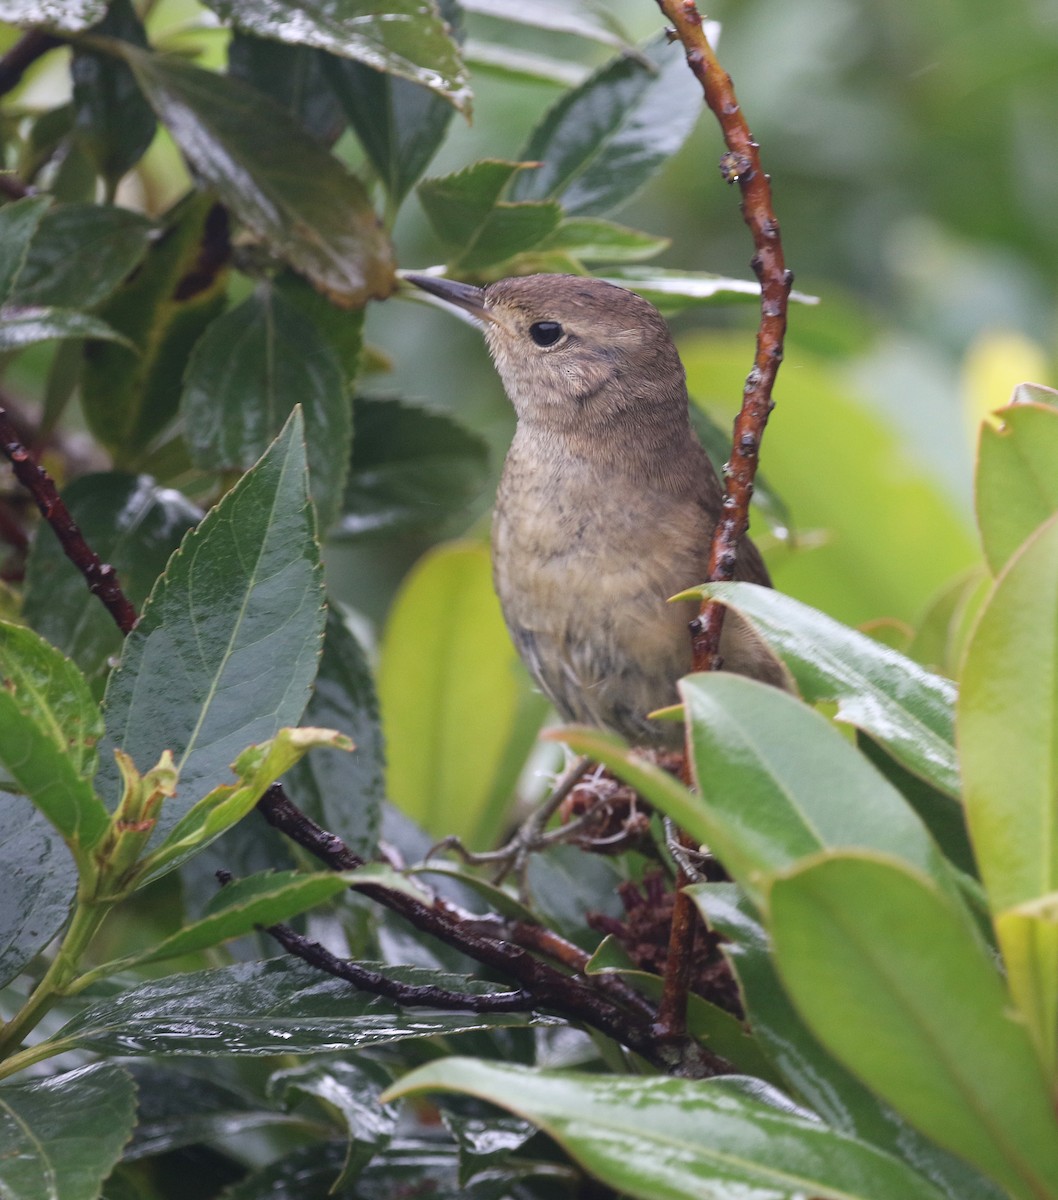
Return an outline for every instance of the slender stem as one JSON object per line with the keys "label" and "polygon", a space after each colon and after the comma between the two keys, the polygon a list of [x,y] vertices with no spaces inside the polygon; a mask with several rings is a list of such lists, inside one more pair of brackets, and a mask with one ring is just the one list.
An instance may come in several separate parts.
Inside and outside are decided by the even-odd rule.
{"label": "slender stem", "polygon": [[26,69],[41,56],[62,44],[61,39],[38,30],[32,30],[19,39],[0,59],[0,95],[10,92],[19,82]]}

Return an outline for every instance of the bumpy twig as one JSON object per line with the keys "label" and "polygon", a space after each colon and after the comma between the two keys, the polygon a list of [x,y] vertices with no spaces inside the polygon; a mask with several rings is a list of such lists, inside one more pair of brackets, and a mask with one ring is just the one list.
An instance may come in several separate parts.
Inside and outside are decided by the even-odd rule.
{"label": "bumpy twig", "polygon": [[14,474],[32,496],[45,520],[56,534],[64,552],[83,575],[91,592],[97,596],[111,614],[123,634],[129,633],[137,620],[136,611],[122,591],[113,567],[104,563],[88,545],[47,472],[35,461],[21,440],[5,409],[0,406],[0,449],[11,463]]}

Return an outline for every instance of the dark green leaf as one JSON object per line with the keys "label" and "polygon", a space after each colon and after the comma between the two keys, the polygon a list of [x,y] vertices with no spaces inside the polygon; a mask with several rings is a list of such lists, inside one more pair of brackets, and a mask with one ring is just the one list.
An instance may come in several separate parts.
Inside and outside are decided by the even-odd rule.
{"label": "dark green leaf", "polygon": [[0,207],[0,303],[6,303],[17,283],[19,275],[26,260],[31,242],[47,209],[52,202],[51,196],[31,196]]}
{"label": "dark green leaf", "polygon": [[584,1168],[623,1195],[649,1200],[725,1200],[736,1195],[784,1198],[811,1196],[826,1200],[939,1200],[940,1192],[905,1164],[865,1144],[789,1110],[790,1103],[762,1085],[763,1094],[776,1102],[766,1102],[741,1090],[738,1080],[691,1080],[542,1071],[463,1058],[447,1058],[414,1071],[389,1092],[390,1097],[425,1091],[456,1091],[478,1096],[527,1118],[558,1141]]}
{"label": "dark green leaf", "polygon": [[597,218],[582,217],[565,219],[550,236],[536,248],[541,252],[560,251],[584,262],[630,262],[652,257],[662,252],[671,244],[671,239],[647,234],[613,222]]}
{"label": "dark green leaf", "polygon": [[324,748],[314,749],[284,777],[287,790],[296,799],[298,806],[326,829],[339,836],[354,853],[369,859],[375,853],[383,803],[385,799],[383,739],[374,685],[364,651],[333,605],[328,611],[323,652],[313,691],[304,715],[304,724],[338,730],[350,737],[356,747],[352,754]]}
{"label": "dark green leaf", "polygon": [[301,405],[305,418],[311,493],[316,504],[320,529],[325,531],[338,514],[352,440],[351,403],[342,369],[329,345],[311,322],[294,309],[272,283],[262,281],[248,299],[213,322],[196,345],[187,365],[182,402],[186,438],[194,465],[207,470],[246,470],[260,457],[296,405]]}
{"label": "dark green leaf", "polygon": [[435,528],[451,516],[464,510],[480,493],[486,480],[488,451],[484,441],[450,417],[405,405],[397,400],[357,397],[354,404],[355,441],[341,517],[334,536],[357,537],[372,534],[385,534],[419,528]]}
{"label": "dark green leaf", "polygon": [[[159,488],[149,477],[114,472],[80,477],[64,491],[65,502],[86,539],[101,558],[115,568],[124,594],[138,610],[187,529],[198,522],[202,513],[174,489]],[[26,570],[25,615],[35,630],[75,661],[91,684],[101,687],[110,657],[120,653],[123,638],[106,608],[86,594],[84,578],[63,553],[57,539],[44,530],[32,543]]]}
{"label": "dark green leaf", "polygon": [[874,1090],[936,1142],[978,1166],[1013,1196],[1024,1198],[1058,1195],[1058,1137],[1051,1093],[1023,1022],[1011,1009],[1010,998],[987,948],[973,933],[960,910],[926,878],[890,859],[851,854],[817,859],[773,883],[769,904],[776,959],[784,984],[815,1035]]}
{"label": "dark green leaf", "polygon": [[[201,798],[218,785],[231,783],[231,765],[246,746],[271,739],[281,727],[299,722],[315,672],[323,623],[321,573],[307,482],[300,414],[297,410],[267,454],[186,537],[156,586],[138,624],[126,640],[121,664],[110,677],[106,697],[107,738],[146,770],[165,747],[172,750],[180,772],[179,795],[164,806],[158,828],[165,833]],[[116,780],[104,754],[100,789],[104,795],[117,793]]]}
{"label": "dark green leaf", "polygon": [[135,1120],[135,1089],[126,1071],[114,1064],[104,1063],[25,1083],[0,1085],[0,1143],[5,1149],[0,1161],[0,1194],[17,1200],[97,1200],[104,1180],[120,1158],[123,1147],[131,1135]]}
{"label": "dark green leaf", "polygon": [[24,797],[0,791],[0,987],[6,986],[52,939],[66,920],[77,888],[77,872],[69,853],[56,830],[43,814]]}
{"label": "dark green leaf", "polygon": [[325,146],[333,145],[346,125],[341,108],[327,81],[325,69],[330,57],[323,52],[306,46],[290,45],[236,32],[232,36],[228,49],[228,70],[231,75],[249,84],[279,103],[304,129]]}
{"label": "dark green leaf", "polygon": [[142,266],[103,306],[100,314],[135,345],[138,354],[122,348],[92,346],[87,349],[81,387],[83,405],[90,429],[114,457],[118,467],[137,464],[147,447],[175,416],[179,402],[181,377],[192,346],[223,305],[230,251],[226,214],[208,196],[193,196],[173,209],[162,236],[152,246]]}
{"label": "dark green leaf", "polygon": [[464,60],[475,74],[491,74],[503,79],[520,82],[554,84],[564,88],[580,86],[590,73],[590,69],[581,63],[530,52],[507,45],[471,38],[465,42],[463,49]]}
{"label": "dark green leaf", "polygon": [[[252,1056],[305,1053],[331,1053],[413,1038],[442,1036],[497,1027],[551,1024],[551,1020],[526,1014],[439,1013],[425,1008],[409,1009],[353,989],[352,985],[287,958],[173,976],[141,985],[92,1006],[68,1023],[56,1036],[60,1042],[106,1053],[139,1055]],[[432,985],[480,994],[496,989],[479,981],[416,967],[390,967],[376,963],[362,963],[366,968],[384,971],[391,977],[412,985]]]}
{"label": "dark green leaf", "polygon": [[23,792],[46,815],[78,856],[88,850],[103,836],[108,824],[107,812],[91,785],[97,762],[97,744],[102,732],[102,718],[82,675],[68,659],[29,629],[0,622],[0,760]]}
{"label": "dark green leaf", "polygon": [[0,0],[0,20],[11,24],[49,27],[68,33],[80,32],[100,21],[106,13],[107,0]]}
{"label": "dark green leaf", "polygon": [[394,288],[392,248],[361,185],[338,160],[312,139],[305,137],[300,125],[278,104],[243,82],[180,61],[126,47],[122,50],[153,107],[199,176],[214,188],[226,206],[281,258],[341,303],[361,307],[369,297],[385,298]]}
{"label": "dark green leaf", "polygon": [[[75,46],[70,68],[79,139],[112,193],[120,179],[137,163],[153,140],[157,123],[129,68],[112,57],[82,46]],[[129,0],[112,0],[103,21],[93,29],[93,35],[114,37],[146,49],[147,41],[143,26]]]}
{"label": "dark green leaf", "polygon": [[152,233],[151,222],[126,209],[100,204],[65,204],[54,207],[45,214],[31,246],[12,297],[12,303],[27,306],[53,306],[69,308],[92,308],[112,292],[145,256]]}
{"label": "dark green leaf", "polygon": [[459,109],[469,111],[471,95],[458,49],[435,6],[422,4],[422,0],[264,0],[205,0],[217,14],[243,32],[288,43],[313,46],[335,55],[355,59],[374,69],[393,74],[435,90]]}
{"label": "dark green leaf", "polygon": [[50,307],[21,307],[3,304],[0,308],[0,353],[16,351],[37,343],[57,339],[102,339],[128,347],[129,343],[123,335],[99,318],[79,311]]}
{"label": "dark green leaf", "polygon": [[635,48],[610,12],[605,9],[593,11],[584,7],[573,8],[546,0],[461,0],[461,5],[465,11],[553,32],[574,35],[635,54]]}
{"label": "dark green leaf", "polygon": [[576,90],[562,97],[534,130],[519,159],[543,162],[538,171],[522,173],[512,187],[513,200],[560,199],[567,214],[597,214],[609,211],[631,197],[685,141],[703,108],[700,86],[687,67],[682,49],[661,36],[646,46],[642,58],[620,57],[600,70]]}

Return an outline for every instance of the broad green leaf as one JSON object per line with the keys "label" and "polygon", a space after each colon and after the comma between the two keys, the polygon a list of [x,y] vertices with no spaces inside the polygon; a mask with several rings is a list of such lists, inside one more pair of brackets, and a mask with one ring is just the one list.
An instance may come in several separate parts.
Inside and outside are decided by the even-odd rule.
{"label": "broad green leaf", "polygon": [[[82,476],[65,489],[64,501],[86,540],[103,560],[114,567],[123,591],[135,608],[140,608],[186,530],[198,522],[202,514],[176,490],[158,487],[149,477],[115,472]],[[34,629],[71,658],[100,693],[110,657],[120,654],[123,637],[105,607],[86,596],[84,577],[65,556],[56,538],[45,535],[35,538],[27,560],[24,614]]]}
{"label": "broad green leaf", "polygon": [[976,1165],[1015,1197],[1058,1196],[1058,1133],[1050,1093],[1024,1025],[1013,1015],[1006,990],[986,947],[970,930],[962,912],[926,878],[897,862],[878,857],[848,855],[815,859],[774,883],[770,896],[770,926],[781,979],[807,1022],[826,1047],[930,1138]]}
{"label": "broad green leaf", "polygon": [[205,0],[217,14],[243,32],[288,43],[314,46],[334,55],[355,59],[378,71],[393,74],[436,91],[460,110],[469,111],[471,94],[458,49],[435,6],[422,4],[422,0],[231,0]]}
{"label": "broad green leaf", "polygon": [[1016,550],[1035,529],[1058,509],[1058,410],[1053,405],[1037,402],[1012,404],[996,413],[998,424],[986,422],[981,425],[976,478],[976,509],[984,550],[992,574],[998,574]]}
{"label": "broad green leaf", "polygon": [[1017,915],[1030,916],[1033,903],[1058,890],[1058,715],[1058,517],[1047,520],[1008,562],[981,614],[967,650],[958,709],[958,737],[968,819],[975,850],[1010,974],[1010,987],[1034,1033],[1049,1071],[1055,1067],[1057,1034],[1053,1019],[1058,1004],[1057,936],[1053,923],[1027,925]]}
{"label": "broad green leaf", "polygon": [[780,592],[745,583],[707,585],[694,594],[715,596],[744,614],[784,659],[806,700],[813,703],[823,700],[837,701],[837,719],[863,730],[887,748],[900,764],[950,795],[959,797],[960,783],[954,748],[954,707],[957,688],[948,680],[929,672],[901,654]]}
{"label": "broad green leaf", "polygon": [[469,543],[451,543],[427,553],[406,580],[392,609],[383,637],[378,683],[389,757],[388,794],[395,804],[435,836],[457,834],[476,844],[484,824],[495,825],[495,815],[486,811],[493,783],[512,735],[523,683],[492,585],[487,547]]}
{"label": "broad green leaf", "polygon": [[0,303],[7,303],[27,257],[30,245],[45,212],[52,202],[52,197],[45,195],[27,197],[0,207]]}
{"label": "broad green leaf", "polygon": [[0,353],[13,352],[41,342],[58,339],[100,339],[128,346],[127,338],[98,317],[74,310],[51,307],[27,307],[3,304],[0,308]]}
{"label": "broad green leaf", "polygon": [[0,1085],[0,1143],[5,1148],[0,1160],[0,1195],[18,1200],[96,1200],[106,1178],[119,1159],[135,1125],[136,1107],[135,1087],[126,1071],[116,1064],[103,1063],[24,1083]]}
{"label": "broad green leaf", "polygon": [[55,826],[79,858],[103,836],[108,824],[106,808],[91,787],[97,761],[97,744],[102,733],[102,718],[82,675],[67,658],[29,629],[0,622],[0,758],[10,777]]}
{"label": "broad green leaf", "polygon": [[342,133],[346,123],[336,98],[327,82],[325,71],[330,55],[306,46],[289,45],[236,32],[232,36],[228,49],[228,73],[278,101],[295,120],[325,146],[331,146]]}
{"label": "broad green leaf", "polygon": [[910,657],[923,664],[929,669],[953,679],[957,677],[969,636],[993,579],[982,563],[957,576],[940,590],[927,607],[905,652]]}
{"label": "broad green leaf", "polygon": [[758,922],[741,890],[731,883],[695,885],[688,890],[709,927],[725,936],[724,952],[736,974],[748,1021],[756,1042],[781,1073],[793,1095],[815,1110],[832,1129],[858,1138],[905,1161],[953,1200],[1000,1200],[1001,1192],[965,1162],[926,1139],[831,1055],[807,1027],[781,986],[766,932]]}
{"label": "broad green leaf", "polygon": [[[120,1055],[262,1056],[342,1052],[413,1038],[430,1038],[486,1029],[554,1024],[552,1019],[525,1014],[478,1014],[403,1007],[356,989],[350,984],[288,958],[176,975],[144,984],[92,1005],[63,1027],[54,1038],[56,1046],[75,1046]],[[493,985],[463,976],[415,967],[368,962],[358,964],[413,986],[427,985],[480,994],[497,990]]]}
{"label": "broad green leaf", "polygon": [[77,870],[58,832],[41,812],[24,797],[0,791],[0,988],[7,985],[52,940],[68,916],[77,888]]}
{"label": "broad green leaf", "polygon": [[594,10],[584,7],[573,8],[547,0],[459,0],[464,11],[552,32],[572,35],[613,47],[624,52],[635,53],[635,48],[612,14],[605,9]]}
{"label": "broad green leaf", "polygon": [[11,298],[13,304],[25,306],[51,306],[75,309],[90,309],[110,294],[144,257],[152,236],[152,224],[141,216],[125,209],[103,204],[65,204],[55,206],[45,213],[31,245]]}
{"label": "broad green leaf", "polygon": [[340,538],[390,534],[418,528],[435,528],[450,516],[461,512],[482,492],[487,474],[488,448],[483,440],[449,416],[406,405],[396,400],[357,396],[353,408],[356,434],[340,519],[333,536]]}
{"label": "broad green leaf", "polygon": [[[108,195],[112,195],[122,177],[138,162],[153,140],[157,126],[154,113],[144,99],[133,75],[126,65],[110,56],[83,46],[75,46],[70,68],[78,139],[107,185]],[[143,26],[130,0],[112,0],[103,21],[93,28],[93,35],[117,38],[146,49],[147,41]]]}
{"label": "broad green leaf", "polygon": [[[126,640],[121,664],[110,677],[106,697],[107,738],[144,769],[166,748],[172,750],[180,773],[179,795],[164,806],[158,826],[163,836],[206,793],[231,781],[230,765],[247,745],[264,742],[301,717],[316,670],[323,619],[319,555],[309,499],[300,413],[297,409],[267,453],[184,540],[151,595],[138,624]],[[113,769],[100,775],[101,794],[117,794]]]}
{"label": "broad green leaf", "polygon": [[511,198],[517,201],[559,199],[568,215],[604,214],[630,198],[679,149],[693,127],[703,107],[700,86],[687,67],[683,50],[661,36],[650,43],[639,57],[619,57],[588,79],[581,87],[563,96],[534,129],[519,159],[543,162],[540,170],[522,173],[514,182]]}
{"label": "broad green leaf", "polygon": [[580,217],[565,219],[550,236],[536,248],[541,252],[560,251],[584,262],[632,262],[656,256],[671,244],[671,239],[648,234],[619,224],[598,218]]}
{"label": "broad green leaf", "polygon": [[470,271],[494,264],[535,247],[558,227],[563,212],[556,202],[540,201],[513,204],[499,199],[508,183],[526,164],[496,160],[483,160],[450,175],[424,180],[416,190],[426,214],[438,235],[453,251],[453,266]]}
{"label": "broad green leaf", "polygon": [[385,790],[384,781],[385,759],[377,696],[364,650],[332,604],[328,611],[323,650],[319,669],[304,717],[304,724],[338,730],[350,738],[355,746],[351,753],[320,747],[312,750],[285,775],[284,784],[300,809],[342,840],[353,852],[366,859],[375,855]]}
{"label": "broad green leaf", "polygon": [[564,88],[578,87],[590,73],[590,69],[581,63],[530,52],[519,48],[469,37],[463,47],[463,59],[476,75],[495,75],[502,79],[520,82],[554,84]]}
{"label": "broad green leaf", "polygon": [[479,1097],[525,1117],[551,1136],[590,1173],[621,1194],[646,1200],[728,1200],[732,1196],[788,1198],[810,1196],[825,1200],[939,1200],[940,1192],[901,1162],[865,1144],[740,1090],[737,1079],[704,1081],[543,1071],[464,1058],[447,1058],[417,1069],[388,1091],[387,1098],[427,1091],[456,1091]]}
{"label": "broad green leaf", "polygon": [[361,307],[369,297],[384,299],[394,288],[392,248],[377,219],[364,189],[342,164],[311,138],[305,137],[300,125],[276,102],[237,79],[201,69],[180,60],[142,52],[125,44],[119,48],[156,112],[198,175],[215,190],[225,205],[278,256],[342,305]]}
{"label": "broad green leaf", "polygon": [[183,370],[192,346],[223,306],[231,251],[226,214],[209,196],[188,197],[169,214],[162,233],[137,271],[105,303],[99,313],[134,345],[135,353],[123,347],[91,346],[87,349],[81,383],[82,403],[90,429],[111,453],[118,468],[138,465],[147,447],[177,414]]}
{"label": "broad green leaf", "polygon": [[270,281],[262,281],[247,299],[213,322],[196,344],[186,367],[181,405],[186,438],[194,465],[212,471],[246,470],[261,456],[297,404],[304,413],[311,492],[322,532],[330,526],[339,508],[351,450],[352,424],[344,371],[327,341]]}
{"label": "broad green leaf", "polygon": [[11,24],[50,27],[66,33],[78,33],[100,21],[106,13],[107,0],[0,0],[0,20]]}

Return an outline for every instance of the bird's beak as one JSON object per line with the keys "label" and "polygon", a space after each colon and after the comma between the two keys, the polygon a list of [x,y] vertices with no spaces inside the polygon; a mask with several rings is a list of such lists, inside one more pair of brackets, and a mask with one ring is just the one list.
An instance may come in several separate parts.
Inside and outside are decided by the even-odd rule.
{"label": "bird's beak", "polygon": [[405,280],[448,303],[460,308],[479,320],[496,324],[496,318],[486,310],[484,289],[468,284],[441,277],[412,274],[402,276]]}

